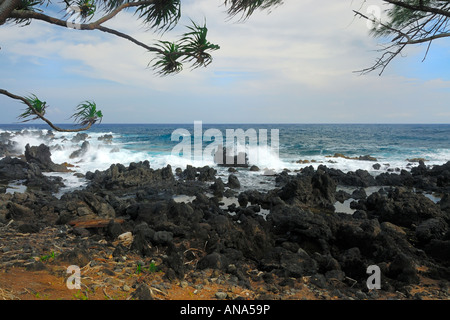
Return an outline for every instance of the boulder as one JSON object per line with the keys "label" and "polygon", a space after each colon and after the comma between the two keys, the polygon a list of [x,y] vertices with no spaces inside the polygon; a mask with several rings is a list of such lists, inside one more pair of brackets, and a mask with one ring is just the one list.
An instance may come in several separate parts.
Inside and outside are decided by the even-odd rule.
{"label": "boulder", "polygon": [[221,178],[220,177],[215,180],[215,181],[210,187],[213,192],[213,195],[222,199],[225,188],[225,186]]}
{"label": "boulder", "polygon": [[71,154],[69,157],[70,159],[79,158],[83,156],[88,152],[90,148],[90,144],[88,141],[84,141],[79,149],[71,153]]}
{"label": "boulder", "polygon": [[78,143],[87,139],[88,138],[88,134],[86,133],[78,133],[70,140],[74,143]]}
{"label": "boulder", "polygon": [[442,218],[443,214],[438,206],[431,200],[423,195],[424,194],[415,193],[404,188],[395,188],[389,192],[386,196],[384,196],[378,192],[371,194],[366,200],[360,201],[366,209],[368,214],[378,218],[380,222],[390,222],[399,226],[410,227],[414,224],[417,225],[423,221],[432,218]]}
{"label": "boulder", "polygon": [[418,225],[415,231],[415,234],[418,240],[423,243],[427,243],[433,239],[443,239],[448,229],[447,223],[442,219],[435,218],[431,218],[424,221]]}
{"label": "boulder", "polygon": [[66,166],[62,165],[55,164],[51,159],[51,153],[49,147],[43,144],[36,146],[31,147],[28,143],[25,148],[25,157],[27,162],[31,164],[35,164],[44,172],[67,172],[69,171]]}
{"label": "boulder", "polygon": [[327,173],[319,169],[316,173],[311,176],[307,175],[299,175],[296,177],[291,177],[284,187],[278,192],[280,198],[290,204],[297,204],[304,207],[320,207],[334,210],[334,204],[336,201],[335,192],[336,194],[336,183]]}
{"label": "boulder", "polygon": [[240,189],[241,185],[238,178],[233,174],[230,174],[228,178],[228,182],[227,186],[230,188],[235,189]]}
{"label": "boulder", "polygon": [[415,284],[419,283],[419,279],[415,263],[413,259],[402,253],[399,253],[391,263],[388,270],[388,276],[394,279],[402,282],[406,284]]}
{"label": "boulder", "polygon": [[199,260],[198,265],[197,265],[199,269],[214,269],[223,270],[227,268],[229,264],[227,258],[223,255],[219,253],[215,252],[212,253],[207,255],[201,259]]}
{"label": "boulder", "polygon": [[219,147],[215,154],[214,155],[214,161],[218,166],[227,167],[242,167],[247,168],[249,165],[248,160],[248,156],[246,153],[242,152],[236,155],[236,154],[228,151],[226,147]]}
{"label": "boulder", "polygon": [[136,163],[132,163],[127,167],[121,164],[113,164],[106,171],[86,172],[86,179],[91,181],[90,186],[96,189],[117,190],[140,187],[141,191],[143,186],[154,186],[158,182],[164,182],[171,183],[175,180],[173,174],[170,164],[163,168],[154,170],[150,168],[150,163],[146,160],[146,161]]}

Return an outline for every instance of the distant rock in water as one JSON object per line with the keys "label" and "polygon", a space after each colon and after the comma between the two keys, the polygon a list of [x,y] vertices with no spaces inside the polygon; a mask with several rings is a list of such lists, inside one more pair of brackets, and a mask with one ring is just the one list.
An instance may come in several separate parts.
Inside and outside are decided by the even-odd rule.
{"label": "distant rock in water", "polygon": [[[30,188],[37,189],[44,191],[48,191],[57,192],[60,187],[64,186],[60,177],[47,177],[43,175],[39,165],[34,162],[29,163],[21,159],[17,158],[6,157],[0,160],[0,181],[5,183],[12,181],[23,180],[25,185]],[[66,167],[62,166],[67,171]]]}
{"label": "distant rock in water", "polygon": [[31,147],[28,143],[25,148],[25,157],[27,162],[31,164],[35,164],[44,172],[67,172],[69,171],[66,166],[62,165],[55,164],[51,159],[51,153],[49,147],[43,144],[42,144],[37,147],[35,146]]}
{"label": "distant rock in water", "polygon": [[218,166],[225,167],[242,167],[246,168],[249,167],[248,159],[248,155],[244,152],[239,152],[237,155],[229,153],[226,147],[221,147],[220,145],[218,149],[214,155],[214,161]]}
{"label": "distant rock in water", "polygon": [[74,136],[71,140],[72,142],[77,143],[78,143],[87,139],[88,138],[88,134],[84,133],[76,133],[78,134]]}
{"label": "distant rock in water", "polygon": [[242,186],[241,185],[238,179],[234,174],[230,174],[228,178],[228,187],[232,188],[233,189],[238,189]]}
{"label": "distant rock in water", "polygon": [[73,152],[69,157],[71,159],[77,158],[81,157],[87,153],[90,147],[90,145],[88,141],[84,141],[82,145],[81,144],[81,148]]}
{"label": "distant rock in water", "polygon": [[113,136],[109,134],[106,134],[100,137],[98,137],[98,141],[103,141],[103,143],[107,144],[111,144],[112,142]]}
{"label": "distant rock in water", "polygon": [[339,153],[335,153],[333,156],[328,156],[326,157],[338,158],[342,158],[350,160],[370,161],[377,161],[377,159],[376,158],[369,155],[367,155],[356,157],[352,157],[346,156],[343,154]]}
{"label": "distant rock in water", "polygon": [[11,138],[11,134],[7,133],[1,133],[0,136],[0,157],[12,156],[16,154],[17,152],[16,148],[17,146],[17,142],[10,140]]}

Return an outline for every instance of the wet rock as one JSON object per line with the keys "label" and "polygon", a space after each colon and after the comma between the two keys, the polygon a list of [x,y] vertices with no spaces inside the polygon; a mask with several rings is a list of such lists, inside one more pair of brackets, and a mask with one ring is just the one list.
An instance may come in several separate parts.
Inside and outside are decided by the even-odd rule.
{"label": "wet rock", "polygon": [[199,174],[197,179],[200,181],[213,181],[216,179],[215,176],[217,172],[215,169],[208,166],[204,166],[206,167],[198,168],[198,170]]}
{"label": "wet rock", "polygon": [[84,141],[79,149],[71,153],[69,157],[71,159],[83,157],[89,150],[90,148],[90,144],[88,141]]}
{"label": "wet rock", "polygon": [[214,161],[218,166],[229,167],[243,167],[245,168],[249,166],[248,159],[248,155],[244,152],[239,152],[236,156],[236,152],[234,150],[230,151],[225,147],[220,148],[222,147],[219,146],[219,147],[215,154],[214,155]]}
{"label": "wet rock", "polygon": [[197,176],[197,169],[190,165],[187,165],[186,169],[184,170],[180,176],[182,179],[187,180],[195,180]]}
{"label": "wet rock", "polygon": [[340,190],[336,192],[335,195],[336,200],[340,202],[340,203],[344,203],[347,200],[353,197],[352,196],[352,195],[347,192],[343,190]]}
{"label": "wet rock", "polygon": [[351,196],[351,198],[355,199],[356,200],[365,199],[367,196],[366,192],[364,188],[359,188],[355,190],[354,190]]}
{"label": "wet rock", "polygon": [[113,136],[109,134],[106,134],[102,136],[97,139],[99,141],[103,141],[103,143],[107,144],[111,144],[112,142]]}
{"label": "wet rock", "polygon": [[211,186],[211,190],[213,191],[214,196],[219,197],[219,198],[223,197],[224,189],[225,191],[225,186],[221,178],[219,176]]}
{"label": "wet rock", "polygon": [[30,167],[27,162],[17,158],[6,157],[0,160],[0,180],[6,181],[17,180],[23,180],[27,179],[28,175],[28,171]]}
{"label": "wet rock", "polygon": [[46,172],[67,172],[69,171],[65,166],[56,164],[51,160],[51,153],[49,147],[43,144],[36,146],[31,147],[28,143],[25,148],[25,157],[27,162],[31,164],[35,164],[39,167],[41,171]]}
{"label": "wet rock", "polygon": [[150,168],[150,163],[147,161],[136,163],[132,163],[127,167],[121,164],[113,164],[106,171],[86,172],[86,179],[90,179],[90,187],[95,189],[118,190],[154,185],[158,182],[172,182],[175,180],[173,174],[171,166],[168,165],[164,168],[154,170]]}
{"label": "wet rock", "polygon": [[88,138],[88,134],[86,133],[77,133],[71,140],[71,142],[76,143],[78,143],[87,139]]}
{"label": "wet rock", "polygon": [[240,189],[241,185],[238,178],[233,174],[230,174],[228,178],[228,182],[227,186],[230,188],[235,189]]}

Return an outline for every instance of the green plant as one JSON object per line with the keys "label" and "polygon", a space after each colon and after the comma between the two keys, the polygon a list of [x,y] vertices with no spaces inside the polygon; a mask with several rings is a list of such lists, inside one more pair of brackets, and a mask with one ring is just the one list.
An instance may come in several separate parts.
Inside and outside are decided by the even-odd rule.
{"label": "green plant", "polygon": [[138,275],[142,272],[142,268],[141,264],[138,263],[137,265],[136,272]]}
{"label": "green plant", "polygon": [[158,272],[159,271],[157,266],[156,265],[154,261],[153,260],[147,268],[143,267],[139,262],[137,265],[136,270],[136,274],[140,274],[144,271],[146,271],[150,273]]}
{"label": "green plant", "polygon": [[36,112],[43,116],[44,114],[45,116],[45,110],[47,107],[46,102],[44,101],[39,100],[36,95],[30,95],[32,96],[25,97],[25,100],[34,108],[27,107],[25,111],[17,117],[18,119],[23,120],[20,122],[26,122],[38,119],[40,118],[36,115]]}
{"label": "green plant", "polygon": [[83,126],[85,125],[92,124],[96,123],[98,121],[102,122],[101,121],[103,117],[101,110],[97,110],[97,108],[96,103],[87,101],[83,103],[79,104],[77,108],[77,112],[70,117],[74,118],[76,122]]}
{"label": "green plant", "polygon": [[90,16],[93,16],[96,10],[96,6],[93,0],[82,0],[81,1],[77,1],[77,5],[80,9],[80,13],[83,18],[86,18]]}
{"label": "green plant", "polygon": [[75,299],[80,300],[88,300],[88,299],[87,295],[86,295],[79,290],[73,295]]}
{"label": "green plant", "polygon": [[56,256],[55,252],[53,250],[49,255],[45,255],[40,257],[41,262],[42,261],[46,261],[52,259],[54,259]]}
{"label": "green plant", "polygon": [[148,269],[148,270],[150,273],[157,272],[158,270],[158,268],[154,262],[152,261],[149,266]]}
{"label": "green plant", "polygon": [[183,70],[183,63],[177,60],[184,55],[183,62],[188,61],[192,63],[192,69],[195,69],[201,66],[208,66],[212,61],[212,55],[207,51],[212,51],[220,49],[220,46],[210,43],[207,39],[207,34],[208,30],[206,26],[206,21],[203,26],[198,25],[191,20],[193,26],[186,26],[191,32],[184,33],[178,42],[160,41],[155,46],[159,49],[155,58],[156,62],[151,67],[155,69],[159,75],[177,74]]}
{"label": "green plant", "polygon": [[208,30],[206,26],[206,20],[203,26],[198,25],[193,21],[191,20],[193,26],[186,27],[191,31],[184,34],[180,41],[182,50],[185,52],[185,56],[184,61],[188,61],[192,62],[192,68],[195,69],[201,66],[205,66],[209,65],[212,61],[212,56],[206,51],[212,51],[220,49],[220,46],[210,43],[207,39],[207,34]]}

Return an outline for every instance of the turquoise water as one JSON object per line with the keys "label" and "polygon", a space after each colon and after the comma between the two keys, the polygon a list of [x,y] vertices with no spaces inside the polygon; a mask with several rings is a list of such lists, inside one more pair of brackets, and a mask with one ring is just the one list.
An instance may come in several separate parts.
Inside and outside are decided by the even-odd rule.
{"label": "turquoise water", "polygon": [[[366,124],[226,124],[202,124],[202,133],[211,128],[218,129],[226,137],[226,129],[254,129],[258,133],[267,129],[269,148],[271,140],[270,133],[272,129],[278,129],[279,145],[278,154],[274,152],[258,160],[258,165],[277,170],[287,168],[295,170],[305,166],[296,162],[300,160],[309,160],[314,165],[321,163],[347,170],[365,169],[371,170],[373,163],[369,161],[358,161],[328,157],[340,153],[350,157],[358,157],[362,155],[369,155],[376,158],[379,163],[384,164],[383,168],[390,168],[394,167],[407,168],[409,163],[406,159],[417,158],[426,158],[429,164],[441,164],[450,160],[450,125],[446,124],[421,125]],[[190,163],[184,159],[177,159],[170,153],[181,140],[171,141],[171,135],[177,129],[186,129],[191,135],[191,141],[194,142],[194,123],[191,124],[104,124],[96,125],[87,132],[90,136],[89,140],[92,146],[90,154],[80,161],[86,168],[94,169],[97,163],[99,169],[116,162],[127,163],[132,161],[149,160],[156,168],[169,164],[182,166]],[[56,138],[52,143],[58,143],[63,149],[51,152],[59,161],[80,146],[66,141],[76,134],[59,133],[55,132]],[[49,129],[45,124],[25,125],[0,125],[0,131],[36,130],[40,131]],[[105,134],[113,134],[113,141],[111,145],[100,144],[97,138]],[[31,144],[41,143],[32,132],[29,141],[19,141],[21,147],[27,142]],[[202,163],[191,162],[191,164],[200,164],[214,165],[213,159],[203,159]],[[212,142],[203,141],[203,149]],[[66,142],[61,142],[65,136]],[[115,153],[111,152],[115,147]]]}

